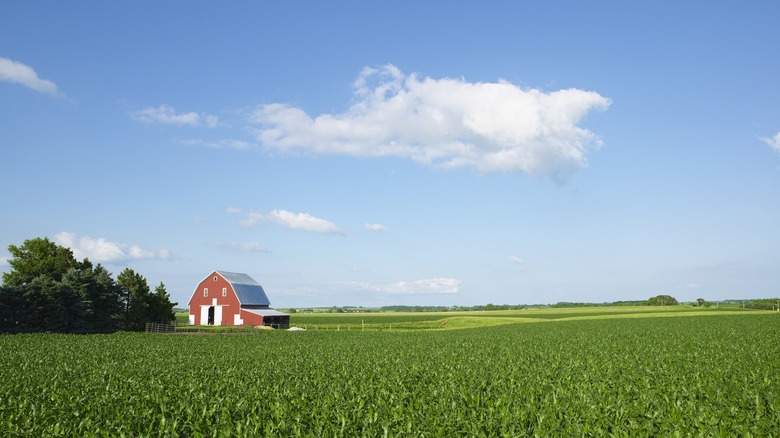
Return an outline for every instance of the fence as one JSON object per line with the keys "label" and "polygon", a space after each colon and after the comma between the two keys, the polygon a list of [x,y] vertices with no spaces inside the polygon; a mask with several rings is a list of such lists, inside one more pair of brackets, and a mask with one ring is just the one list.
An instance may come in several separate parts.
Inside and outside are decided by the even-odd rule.
{"label": "fence", "polygon": [[175,325],[160,323],[146,323],[145,328],[145,333],[172,333],[176,331],[176,327]]}

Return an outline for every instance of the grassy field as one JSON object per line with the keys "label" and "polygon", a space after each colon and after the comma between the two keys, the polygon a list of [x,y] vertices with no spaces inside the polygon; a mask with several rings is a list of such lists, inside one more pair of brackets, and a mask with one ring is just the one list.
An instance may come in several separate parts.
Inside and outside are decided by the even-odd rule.
{"label": "grassy field", "polygon": [[578,319],[633,318],[713,315],[742,314],[753,311],[736,308],[701,308],[679,305],[681,306],[619,306],[560,308],[538,308],[523,310],[489,311],[427,312],[403,313],[399,312],[377,313],[315,313],[291,315],[291,325],[316,330],[326,329],[390,330],[446,329],[469,328],[507,324],[535,322],[545,322]]}
{"label": "grassy field", "polygon": [[[381,315],[370,324],[424,324],[446,321],[446,328],[476,326],[459,330],[342,330],[322,329],[299,332],[257,330],[250,335],[176,335],[121,333],[110,335],[0,335],[0,436],[563,436],[776,436],[780,419],[780,315],[776,312],[683,308],[623,309],[587,308],[469,314]],[[319,324],[340,323],[362,315],[315,315],[333,319],[313,321]]]}

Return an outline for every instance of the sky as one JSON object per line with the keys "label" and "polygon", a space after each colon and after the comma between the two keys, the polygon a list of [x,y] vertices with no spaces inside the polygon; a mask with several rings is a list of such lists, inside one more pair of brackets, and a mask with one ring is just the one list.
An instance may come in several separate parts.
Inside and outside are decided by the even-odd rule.
{"label": "sky", "polygon": [[184,308],[199,281],[215,270],[247,273],[263,285],[274,307],[521,304],[639,300],[666,293],[682,301],[780,297],[780,3],[775,1],[539,2],[253,2],[152,1],[114,2],[9,1],[0,3],[0,272],[10,271],[8,246],[44,236],[117,274],[128,267],[146,277],[152,289],[162,281],[174,300]]}

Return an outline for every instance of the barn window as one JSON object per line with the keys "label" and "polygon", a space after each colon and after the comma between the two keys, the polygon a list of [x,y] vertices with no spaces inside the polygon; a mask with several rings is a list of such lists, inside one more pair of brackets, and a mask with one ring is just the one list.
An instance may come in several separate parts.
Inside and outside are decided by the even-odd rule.
{"label": "barn window", "polygon": [[222,291],[222,296],[225,297],[226,297],[227,293],[227,288],[224,288],[223,286]]}
{"label": "barn window", "polygon": [[208,297],[208,288],[204,288],[204,297]]}
{"label": "barn window", "polygon": [[214,276],[213,279],[214,282],[217,282],[218,280],[217,276]]}

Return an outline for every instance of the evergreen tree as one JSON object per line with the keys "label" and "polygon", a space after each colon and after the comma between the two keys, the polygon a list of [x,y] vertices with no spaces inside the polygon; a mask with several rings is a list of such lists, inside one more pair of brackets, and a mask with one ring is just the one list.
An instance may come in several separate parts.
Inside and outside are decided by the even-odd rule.
{"label": "evergreen tree", "polygon": [[127,268],[121,272],[117,278],[117,282],[120,287],[125,316],[124,321],[124,328],[128,330],[143,330],[146,324],[149,320],[150,289],[145,278],[130,268]]}
{"label": "evergreen tree", "polygon": [[100,332],[110,332],[120,328],[123,321],[123,306],[120,292],[120,288],[109,272],[99,263],[92,271],[93,286],[90,297],[95,311],[94,317],[95,331]]}
{"label": "evergreen tree", "polygon": [[170,301],[170,297],[166,290],[165,285],[161,282],[157,287],[154,294],[150,296],[150,312],[149,316],[150,322],[154,322],[169,323],[175,321],[175,313],[172,309],[179,303],[173,303]]}

